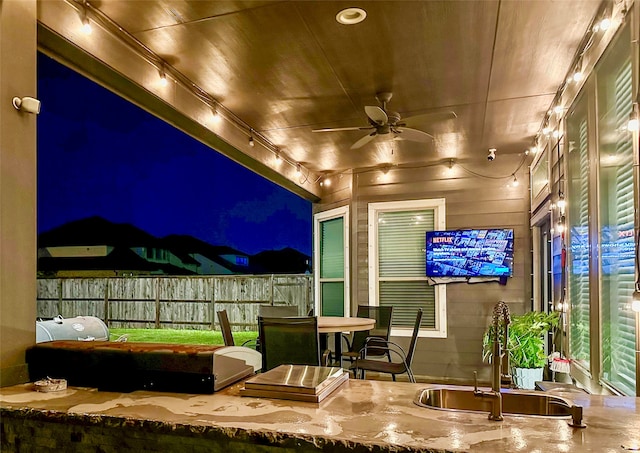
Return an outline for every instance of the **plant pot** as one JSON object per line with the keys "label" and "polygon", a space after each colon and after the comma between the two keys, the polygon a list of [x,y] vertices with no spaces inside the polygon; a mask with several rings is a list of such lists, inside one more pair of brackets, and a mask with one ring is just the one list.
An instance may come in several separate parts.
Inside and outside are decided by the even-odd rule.
{"label": "plant pot", "polygon": [[513,381],[517,388],[524,389],[534,389],[536,381],[543,381],[543,372],[544,368],[512,368],[512,375]]}

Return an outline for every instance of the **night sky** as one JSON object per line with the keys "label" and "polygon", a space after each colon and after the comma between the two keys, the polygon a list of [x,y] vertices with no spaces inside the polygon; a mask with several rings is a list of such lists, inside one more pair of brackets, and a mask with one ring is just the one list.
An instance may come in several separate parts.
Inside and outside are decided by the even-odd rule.
{"label": "night sky", "polygon": [[250,171],[109,91],[43,55],[38,54],[38,97],[43,104],[38,119],[38,232],[45,232],[67,222],[97,215],[115,223],[130,223],[157,237],[173,234],[187,234],[214,245],[227,245],[249,254],[291,247],[311,256],[312,216],[311,203]]}

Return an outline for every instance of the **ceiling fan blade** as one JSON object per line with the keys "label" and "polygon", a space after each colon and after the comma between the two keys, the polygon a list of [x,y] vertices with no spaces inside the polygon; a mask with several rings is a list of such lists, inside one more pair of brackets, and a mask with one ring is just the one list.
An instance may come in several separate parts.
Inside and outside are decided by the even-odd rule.
{"label": "ceiling fan blade", "polygon": [[354,143],[351,147],[351,149],[356,149],[360,148],[374,139],[377,134],[377,131],[374,131],[373,133],[366,135]]}
{"label": "ceiling fan blade", "polygon": [[457,118],[457,115],[452,111],[445,112],[436,112],[428,113],[407,117],[402,119],[402,124],[412,125],[410,126],[427,123],[432,123],[436,122],[449,120]]}
{"label": "ceiling fan blade", "polygon": [[353,127],[333,128],[315,129],[311,131],[314,132],[328,132],[345,131],[364,130],[368,130],[372,129],[371,125],[366,127]]}
{"label": "ceiling fan blade", "polygon": [[374,106],[366,106],[364,107],[366,115],[375,123],[378,124],[387,124],[388,120],[388,116],[380,107]]}
{"label": "ceiling fan blade", "polygon": [[434,138],[433,136],[425,132],[418,130],[409,128],[401,127],[403,128],[398,127],[393,131],[397,134],[397,138],[413,141],[425,143],[431,143]]}

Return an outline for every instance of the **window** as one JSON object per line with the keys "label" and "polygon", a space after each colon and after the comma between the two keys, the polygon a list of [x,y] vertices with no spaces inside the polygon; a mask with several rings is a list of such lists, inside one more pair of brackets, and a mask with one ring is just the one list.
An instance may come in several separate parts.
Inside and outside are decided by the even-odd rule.
{"label": "window", "polygon": [[391,336],[411,336],[417,308],[422,307],[424,312],[420,336],[445,338],[447,334],[446,323],[445,285],[429,286],[425,272],[425,233],[429,230],[441,230],[445,228],[445,199],[393,202],[370,203],[368,212],[369,274],[369,296],[371,305],[394,306],[393,321]]}
{"label": "window", "polygon": [[602,357],[602,379],[617,390],[628,395],[635,395],[636,358],[635,353],[635,315],[629,308],[634,289],[635,277],[634,207],[633,180],[633,157],[632,134],[625,128],[632,109],[632,72],[629,27],[627,26],[621,37],[605,56],[596,69],[597,93],[599,170],[598,181],[599,194],[600,269],[600,282]]}
{"label": "window", "polygon": [[316,314],[323,316],[349,316],[349,275],[348,218],[349,208],[345,206],[314,215],[314,271]]}
{"label": "window", "polygon": [[569,255],[568,268],[568,294],[570,306],[570,357],[584,368],[588,370],[590,366],[590,333],[589,329],[590,309],[589,254],[589,213],[588,194],[589,188],[588,179],[589,175],[587,105],[587,96],[583,95],[569,113],[567,120],[568,157],[567,161],[568,181],[568,196],[569,202],[567,206]]}

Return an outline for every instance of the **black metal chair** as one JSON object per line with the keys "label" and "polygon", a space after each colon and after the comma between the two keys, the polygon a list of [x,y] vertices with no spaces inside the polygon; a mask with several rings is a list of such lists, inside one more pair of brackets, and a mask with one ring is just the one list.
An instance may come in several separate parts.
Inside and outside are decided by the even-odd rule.
{"label": "black metal chair", "polygon": [[[386,355],[389,361],[391,361],[391,356],[384,342],[388,341],[391,327],[393,308],[392,306],[380,306],[358,305],[356,317],[376,319],[376,323],[374,328],[368,331],[355,331],[351,343],[346,335],[342,337],[348,344],[347,351],[342,353],[342,357],[348,359],[352,362],[360,356],[360,353],[368,338],[370,338],[368,345],[367,354],[368,357],[380,357]],[[377,339],[382,340],[382,342],[375,340]],[[381,346],[380,348],[375,346]]]}
{"label": "black metal chair", "polygon": [[282,305],[260,305],[258,308],[258,317],[270,317],[274,318],[279,317],[299,317],[298,306]]}
{"label": "black metal chair", "polygon": [[[219,310],[217,314],[222,335],[225,346],[235,346],[235,342],[233,336],[227,312],[226,310]],[[260,349],[258,339],[254,340],[248,340],[244,342],[241,346],[245,346],[250,347],[259,351]]]}
{"label": "black metal chair", "polygon": [[326,366],[328,358],[327,351],[321,357],[317,317],[291,317],[283,318],[259,317],[258,322],[262,356],[262,371],[264,372],[283,364]]}
{"label": "black metal chair", "polygon": [[[396,354],[402,360],[398,362],[396,361],[389,362],[371,359],[366,358],[368,345],[366,341],[361,353],[361,357],[356,359],[352,367],[355,377],[364,379],[365,375],[365,371],[372,371],[382,373],[388,373],[392,375],[392,378],[395,382],[397,374],[407,373],[410,381],[415,383],[415,378],[411,369],[411,365],[414,354],[423,313],[420,307],[417,313],[413,331],[409,347],[406,353],[399,345],[390,341],[385,341],[387,352]],[[381,348],[380,341],[376,339],[376,343],[375,348]]]}

